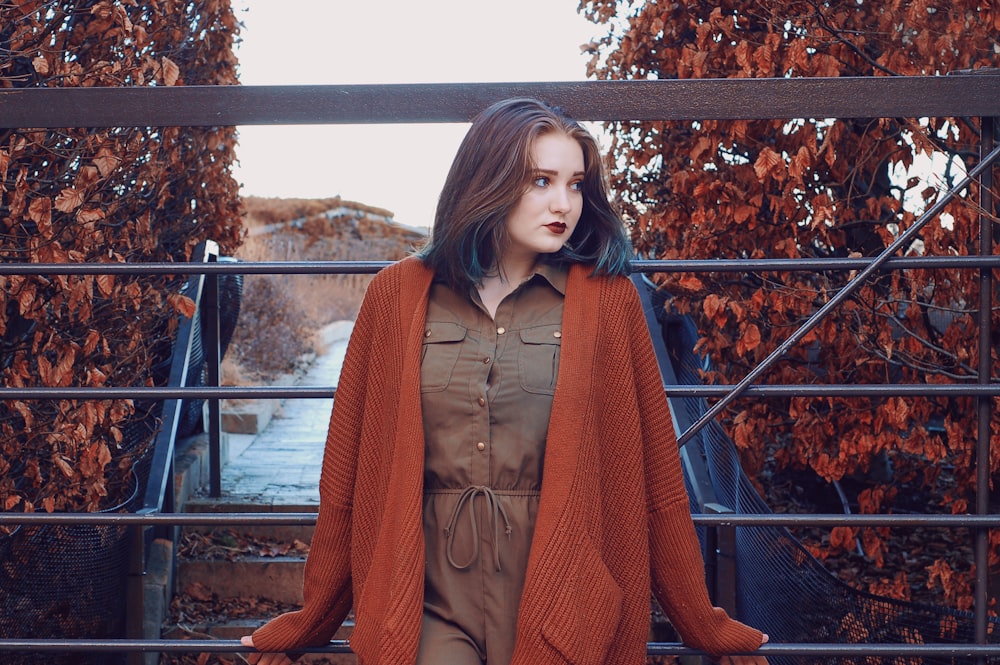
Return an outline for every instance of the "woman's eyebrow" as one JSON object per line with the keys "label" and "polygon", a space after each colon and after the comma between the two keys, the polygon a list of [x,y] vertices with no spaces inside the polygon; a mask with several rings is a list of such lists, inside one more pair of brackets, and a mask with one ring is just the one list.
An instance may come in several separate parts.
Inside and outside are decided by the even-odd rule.
{"label": "woman's eyebrow", "polygon": [[[539,168],[535,168],[532,172],[536,174],[551,175],[558,175],[558,171],[549,169]],[[586,172],[582,171],[576,171],[571,175],[576,176],[584,176]]]}

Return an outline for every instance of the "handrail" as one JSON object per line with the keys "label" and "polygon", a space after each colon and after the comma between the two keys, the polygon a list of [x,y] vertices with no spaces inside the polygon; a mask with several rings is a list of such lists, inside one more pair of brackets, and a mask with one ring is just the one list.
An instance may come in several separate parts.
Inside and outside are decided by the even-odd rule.
{"label": "handrail", "polygon": [[[261,387],[257,386],[176,388],[170,387],[137,387],[107,388],[90,387],[70,388],[39,387],[35,388],[8,388],[3,391],[4,399],[28,400],[65,398],[70,399],[124,399],[132,397],[142,397],[154,399],[201,399],[328,398],[335,394],[338,387],[334,386],[309,386]],[[958,384],[759,384],[745,387],[740,394],[764,397],[878,396],[888,394],[904,396],[1000,396],[1000,381],[982,385],[976,383]],[[733,392],[736,384],[719,384],[696,386],[685,384],[664,384],[665,393],[671,397],[721,397]]]}
{"label": "handrail", "polygon": [[458,83],[347,85],[40,88],[0,90],[0,127],[113,127],[466,122],[492,102],[515,96],[537,97],[562,107],[572,116],[583,121],[611,121],[815,118],[936,117],[993,116],[1000,98],[1000,76],[988,75],[998,70],[978,70],[984,73],[958,73],[946,76],[635,80],[560,82]]}
{"label": "handrail", "polygon": [[[182,262],[117,263],[0,263],[0,275],[166,275],[189,274],[219,275],[228,274],[374,274],[394,262],[388,261],[327,260],[323,261],[270,261],[211,263]],[[734,259],[636,259],[631,262],[631,271],[648,273],[663,272],[809,272],[861,270],[870,266],[876,258]],[[943,256],[891,257],[878,264],[878,269],[886,271],[900,269],[985,268],[1000,269],[1000,255]]]}
{"label": "handrail", "polygon": [[[142,652],[197,653],[244,653],[248,650],[237,640],[41,640],[0,640],[0,651],[76,652],[83,651],[117,653]],[[834,656],[852,656],[856,657],[877,656],[976,657],[996,656],[998,648],[986,645],[890,643],[847,644],[790,643],[775,644],[761,646],[757,653],[770,657],[783,655]],[[647,656],[699,656],[705,653],[674,642],[648,642]],[[300,650],[296,654],[352,654],[347,640],[332,640],[328,645]]]}
{"label": "handrail", "polygon": [[[100,393],[101,397],[95,394],[93,398],[112,399],[126,399],[141,395],[148,390],[153,390],[147,397],[158,397],[167,399],[163,406],[163,421],[154,443],[151,469],[141,511],[159,511],[165,508],[172,510],[173,499],[167,492],[171,480],[175,441],[183,399],[195,397],[181,387],[187,385],[187,375],[191,360],[191,349],[195,331],[194,318],[181,317],[176,336],[167,386],[177,386],[173,389],[142,388],[130,388],[119,391],[117,395],[110,392]],[[199,306],[205,279],[202,274],[193,274],[187,283],[186,294]],[[195,254],[205,261],[219,253],[218,245],[211,240],[196,247]],[[9,389],[2,392],[17,398]],[[161,391],[166,394],[154,394]]]}
{"label": "handrail", "polygon": [[[262,513],[239,512],[227,513],[0,513],[0,525],[67,525],[78,524],[128,526],[139,525],[183,526],[221,526],[244,525],[279,526],[311,526],[316,524],[317,513]],[[1000,528],[1000,514],[985,515],[965,514],[895,514],[739,513],[724,514],[691,513],[696,526],[823,526],[932,527],[950,528],[965,527]]]}

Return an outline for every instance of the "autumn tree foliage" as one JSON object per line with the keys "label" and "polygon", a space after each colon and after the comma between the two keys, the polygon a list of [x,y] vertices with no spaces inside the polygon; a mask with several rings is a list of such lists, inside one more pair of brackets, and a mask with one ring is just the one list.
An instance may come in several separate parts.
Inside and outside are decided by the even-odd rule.
{"label": "autumn tree foliage", "polygon": [[[126,127],[0,130],[0,260],[4,263],[128,263],[186,261],[201,240],[213,239],[229,252],[241,242],[239,188],[231,174],[236,136],[234,128]],[[236,84],[236,61],[231,48],[239,27],[229,2],[221,0],[163,0],[141,3],[131,0],[0,0],[0,88]],[[192,305],[179,290],[187,276],[50,276],[0,276],[0,381],[6,387],[147,386],[163,383],[178,315]],[[102,509],[122,502],[134,488],[133,467],[146,453],[156,424],[156,404],[123,399],[0,401],[0,508],[7,511],[73,511]]]}
{"label": "autumn tree foliage", "polygon": [[[840,120],[805,118],[752,121],[621,122],[610,125],[612,186],[630,222],[634,243],[643,255],[667,259],[874,257],[978,160],[979,122],[976,118],[880,118]],[[687,2],[590,0],[581,3],[581,11],[607,31],[591,48],[590,75],[599,79],[663,79],[935,75],[999,65],[1000,6],[983,0],[861,2],[853,0],[692,0]],[[974,486],[975,411],[973,398],[801,398],[736,401],[723,418],[751,476],[762,469],[769,454],[779,468],[809,469],[830,482],[868,469],[875,459],[889,459],[894,470],[893,482],[871,485],[856,498],[864,513],[891,509],[901,483],[917,481],[942,496],[941,511],[967,511]],[[766,383],[794,384],[974,383],[977,379],[977,275],[972,271],[922,269],[881,275],[858,291],[764,377]],[[695,317],[702,335],[697,350],[712,360],[706,381],[736,384],[852,276],[843,272],[658,275],[677,310]],[[907,255],[960,256],[978,253],[978,191],[974,186],[965,199],[949,205],[944,216],[926,225]],[[859,535],[868,557],[880,564],[886,546],[878,533],[869,528]],[[854,545],[856,532],[841,528],[830,538],[835,549]],[[1000,409],[993,408],[993,447],[1000,445]],[[918,177],[916,166],[932,160],[936,170],[930,177]],[[963,606],[969,600],[957,586],[950,595]],[[994,302],[993,326],[1000,326],[1000,314]]]}

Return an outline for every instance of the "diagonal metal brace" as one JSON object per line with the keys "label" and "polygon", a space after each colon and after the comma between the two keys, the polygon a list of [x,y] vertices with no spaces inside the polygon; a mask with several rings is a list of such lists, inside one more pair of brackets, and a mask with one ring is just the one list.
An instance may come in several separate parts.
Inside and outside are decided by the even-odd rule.
{"label": "diagonal metal brace", "polygon": [[1000,157],[1000,145],[994,149],[956,185],[930,207],[907,229],[829,300],[772,352],[728,393],[712,406],[677,439],[681,447],[717,416],[810,331],[831,311],[861,287],[873,273],[898,251],[906,246],[928,221],[936,217],[958,194],[972,183]]}

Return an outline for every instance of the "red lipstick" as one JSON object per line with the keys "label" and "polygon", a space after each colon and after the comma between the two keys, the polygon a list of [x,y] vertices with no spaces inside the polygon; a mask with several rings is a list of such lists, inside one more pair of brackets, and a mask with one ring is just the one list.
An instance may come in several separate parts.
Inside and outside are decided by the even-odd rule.
{"label": "red lipstick", "polygon": [[567,224],[560,222],[555,222],[545,225],[552,232],[558,235],[562,235],[567,229]]}

